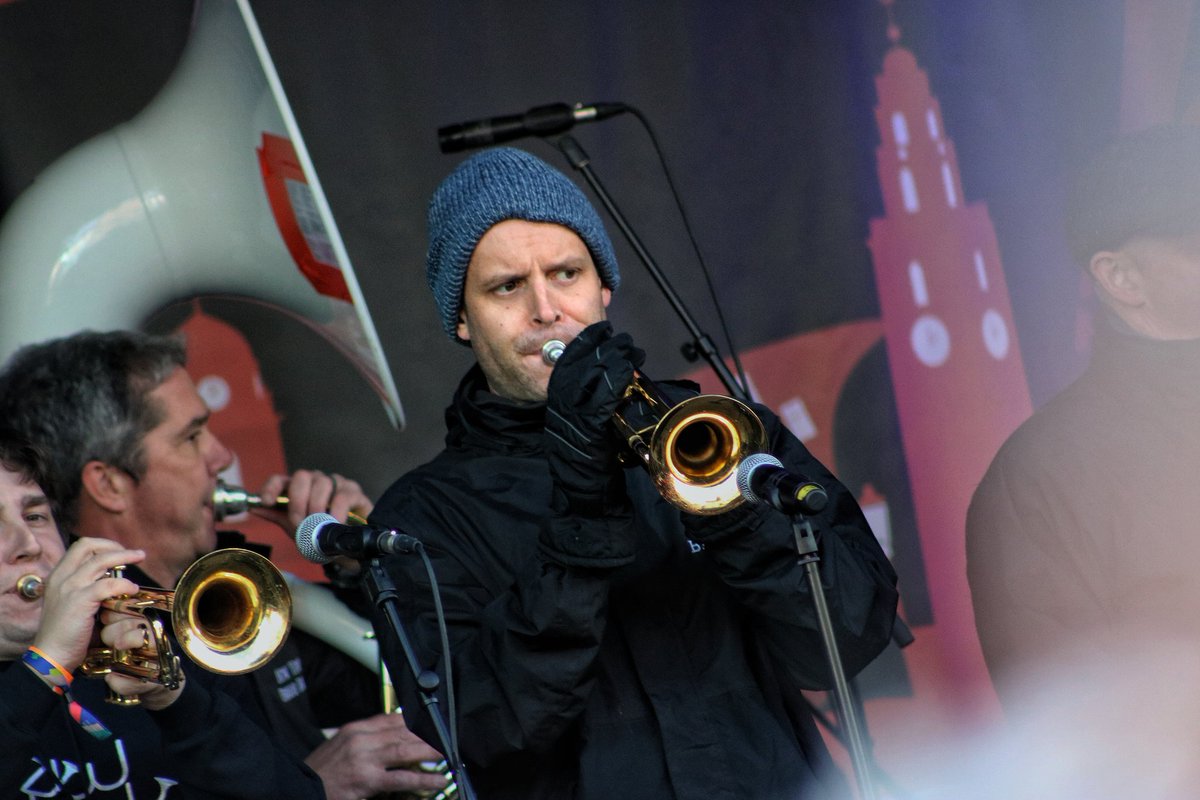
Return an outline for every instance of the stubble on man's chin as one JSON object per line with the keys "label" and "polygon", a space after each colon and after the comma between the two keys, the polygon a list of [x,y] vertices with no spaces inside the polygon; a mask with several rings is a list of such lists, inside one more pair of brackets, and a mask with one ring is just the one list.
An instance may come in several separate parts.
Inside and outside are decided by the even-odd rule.
{"label": "stubble on man's chin", "polygon": [[[25,624],[11,620],[0,623],[0,661],[14,660],[32,644],[36,636],[38,625],[36,621],[29,624]],[[10,654],[12,658],[5,657]]]}
{"label": "stubble on man's chin", "polygon": [[524,380],[506,382],[505,386],[497,387],[492,380],[485,375],[489,392],[510,402],[522,405],[535,405],[545,403],[547,396],[547,388],[548,380],[540,386]]}

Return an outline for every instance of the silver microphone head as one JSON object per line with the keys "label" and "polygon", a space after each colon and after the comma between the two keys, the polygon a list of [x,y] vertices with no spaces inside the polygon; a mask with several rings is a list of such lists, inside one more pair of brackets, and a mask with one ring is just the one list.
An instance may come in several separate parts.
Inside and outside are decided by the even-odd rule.
{"label": "silver microphone head", "polygon": [[547,365],[553,366],[561,356],[566,346],[561,340],[553,339],[546,342],[542,348],[542,358]]}
{"label": "silver microphone head", "polygon": [[324,526],[332,522],[337,523],[336,518],[331,515],[323,513],[314,513],[302,520],[295,533],[295,542],[302,557],[311,562],[321,564],[328,563],[331,559],[323,553],[317,545],[317,535]]}
{"label": "silver microphone head", "polygon": [[736,475],[736,484],[743,498],[751,502],[758,502],[762,500],[754,491],[751,485],[751,479],[754,472],[764,466],[782,468],[783,466],[779,459],[769,453],[752,453],[742,460],[738,467]]}

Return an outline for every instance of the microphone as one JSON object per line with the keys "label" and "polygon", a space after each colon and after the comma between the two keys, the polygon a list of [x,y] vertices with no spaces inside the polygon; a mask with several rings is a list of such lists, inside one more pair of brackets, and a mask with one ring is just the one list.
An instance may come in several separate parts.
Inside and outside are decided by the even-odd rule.
{"label": "microphone", "polygon": [[737,485],[743,497],[749,501],[766,503],[787,514],[810,514],[820,512],[828,502],[828,496],[823,488],[818,484],[795,475],[784,468],[778,459],[767,453],[753,453],[740,463],[737,472]]}
{"label": "microphone", "polygon": [[555,103],[532,108],[522,114],[507,115],[445,126],[438,129],[439,149],[444,153],[452,153],[472,148],[498,144],[531,135],[548,136],[565,132],[579,122],[599,121],[628,110],[628,106],[622,103],[595,103],[588,105],[578,103],[573,106],[563,103]]}
{"label": "microphone", "polygon": [[306,560],[321,564],[327,563],[336,556],[345,556],[358,560],[367,560],[383,555],[413,553],[422,543],[414,537],[384,528],[370,525],[348,525],[339,523],[331,514],[315,513],[306,517],[297,528],[295,540],[300,553]]}

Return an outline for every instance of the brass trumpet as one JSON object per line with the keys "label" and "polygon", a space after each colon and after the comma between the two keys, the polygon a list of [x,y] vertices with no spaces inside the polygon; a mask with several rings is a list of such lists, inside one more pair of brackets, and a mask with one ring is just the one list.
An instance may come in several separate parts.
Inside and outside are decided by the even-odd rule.
{"label": "brass trumpet", "polygon": [[[111,598],[103,603],[104,608],[120,613],[145,615],[149,626],[144,646],[130,651],[101,646],[90,648],[78,672],[89,677],[102,676],[111,672],[145,679],[173,689],[179,686],[183,677],[180,662],[157,614],[170,614],[175,635],[182,649],[200,666],[217,673],[240,674],[259,668],[273,657],[285,640],[291,623],[291,594],[281,573],[267,558],[248,550],[232,548],[219,550],[199,558],[182,575],[175,590],[144,588],[134,595]],[[31,574],[18,578],[17,591],[30,601],[40,597],[45,585],[39,576]],[[137,698],[110,694],[109,701],[121,705],[137,705]],[[113,576],[121,577],[121,566],[111,571]]]}
{"label": "brass trumpet", "polygon": [[[630,450],[648,471],[661,495],[678,508],[697,515],[716,515],[732,509],[745,501],[737,483],[738,467],[748,455],[767,450],[766,430],[759,418],[745,403],[722,395],[698,395],[672,405],[649,379],[635,370],[633,380],[625,392],[612,422]],[[565,347],[560,340],[549,340],[542,348],[543,359],[549,364],[555,364]],[[629,419],[629,409],[640,400],[648,407],[649,423],[639,426]]]}

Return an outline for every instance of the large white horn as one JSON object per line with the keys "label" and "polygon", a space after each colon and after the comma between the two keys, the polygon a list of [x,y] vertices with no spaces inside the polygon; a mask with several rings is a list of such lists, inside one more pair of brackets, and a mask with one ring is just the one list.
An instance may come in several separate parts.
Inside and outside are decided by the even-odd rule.
{"label": "large white horn", "polygon": [[136,326],[168,302],[208,295],[246,296],[271,305],[310,323],[355,363],[383,398],[395,425],[404,425],[396,389],[343,244],[247,0],[198,0],[190,39],[174,75],[153,102],[134,119],[77,147],[48,168],[15,203],[0,224],[0,360],[23,344],[88,328],[103,329]]}

